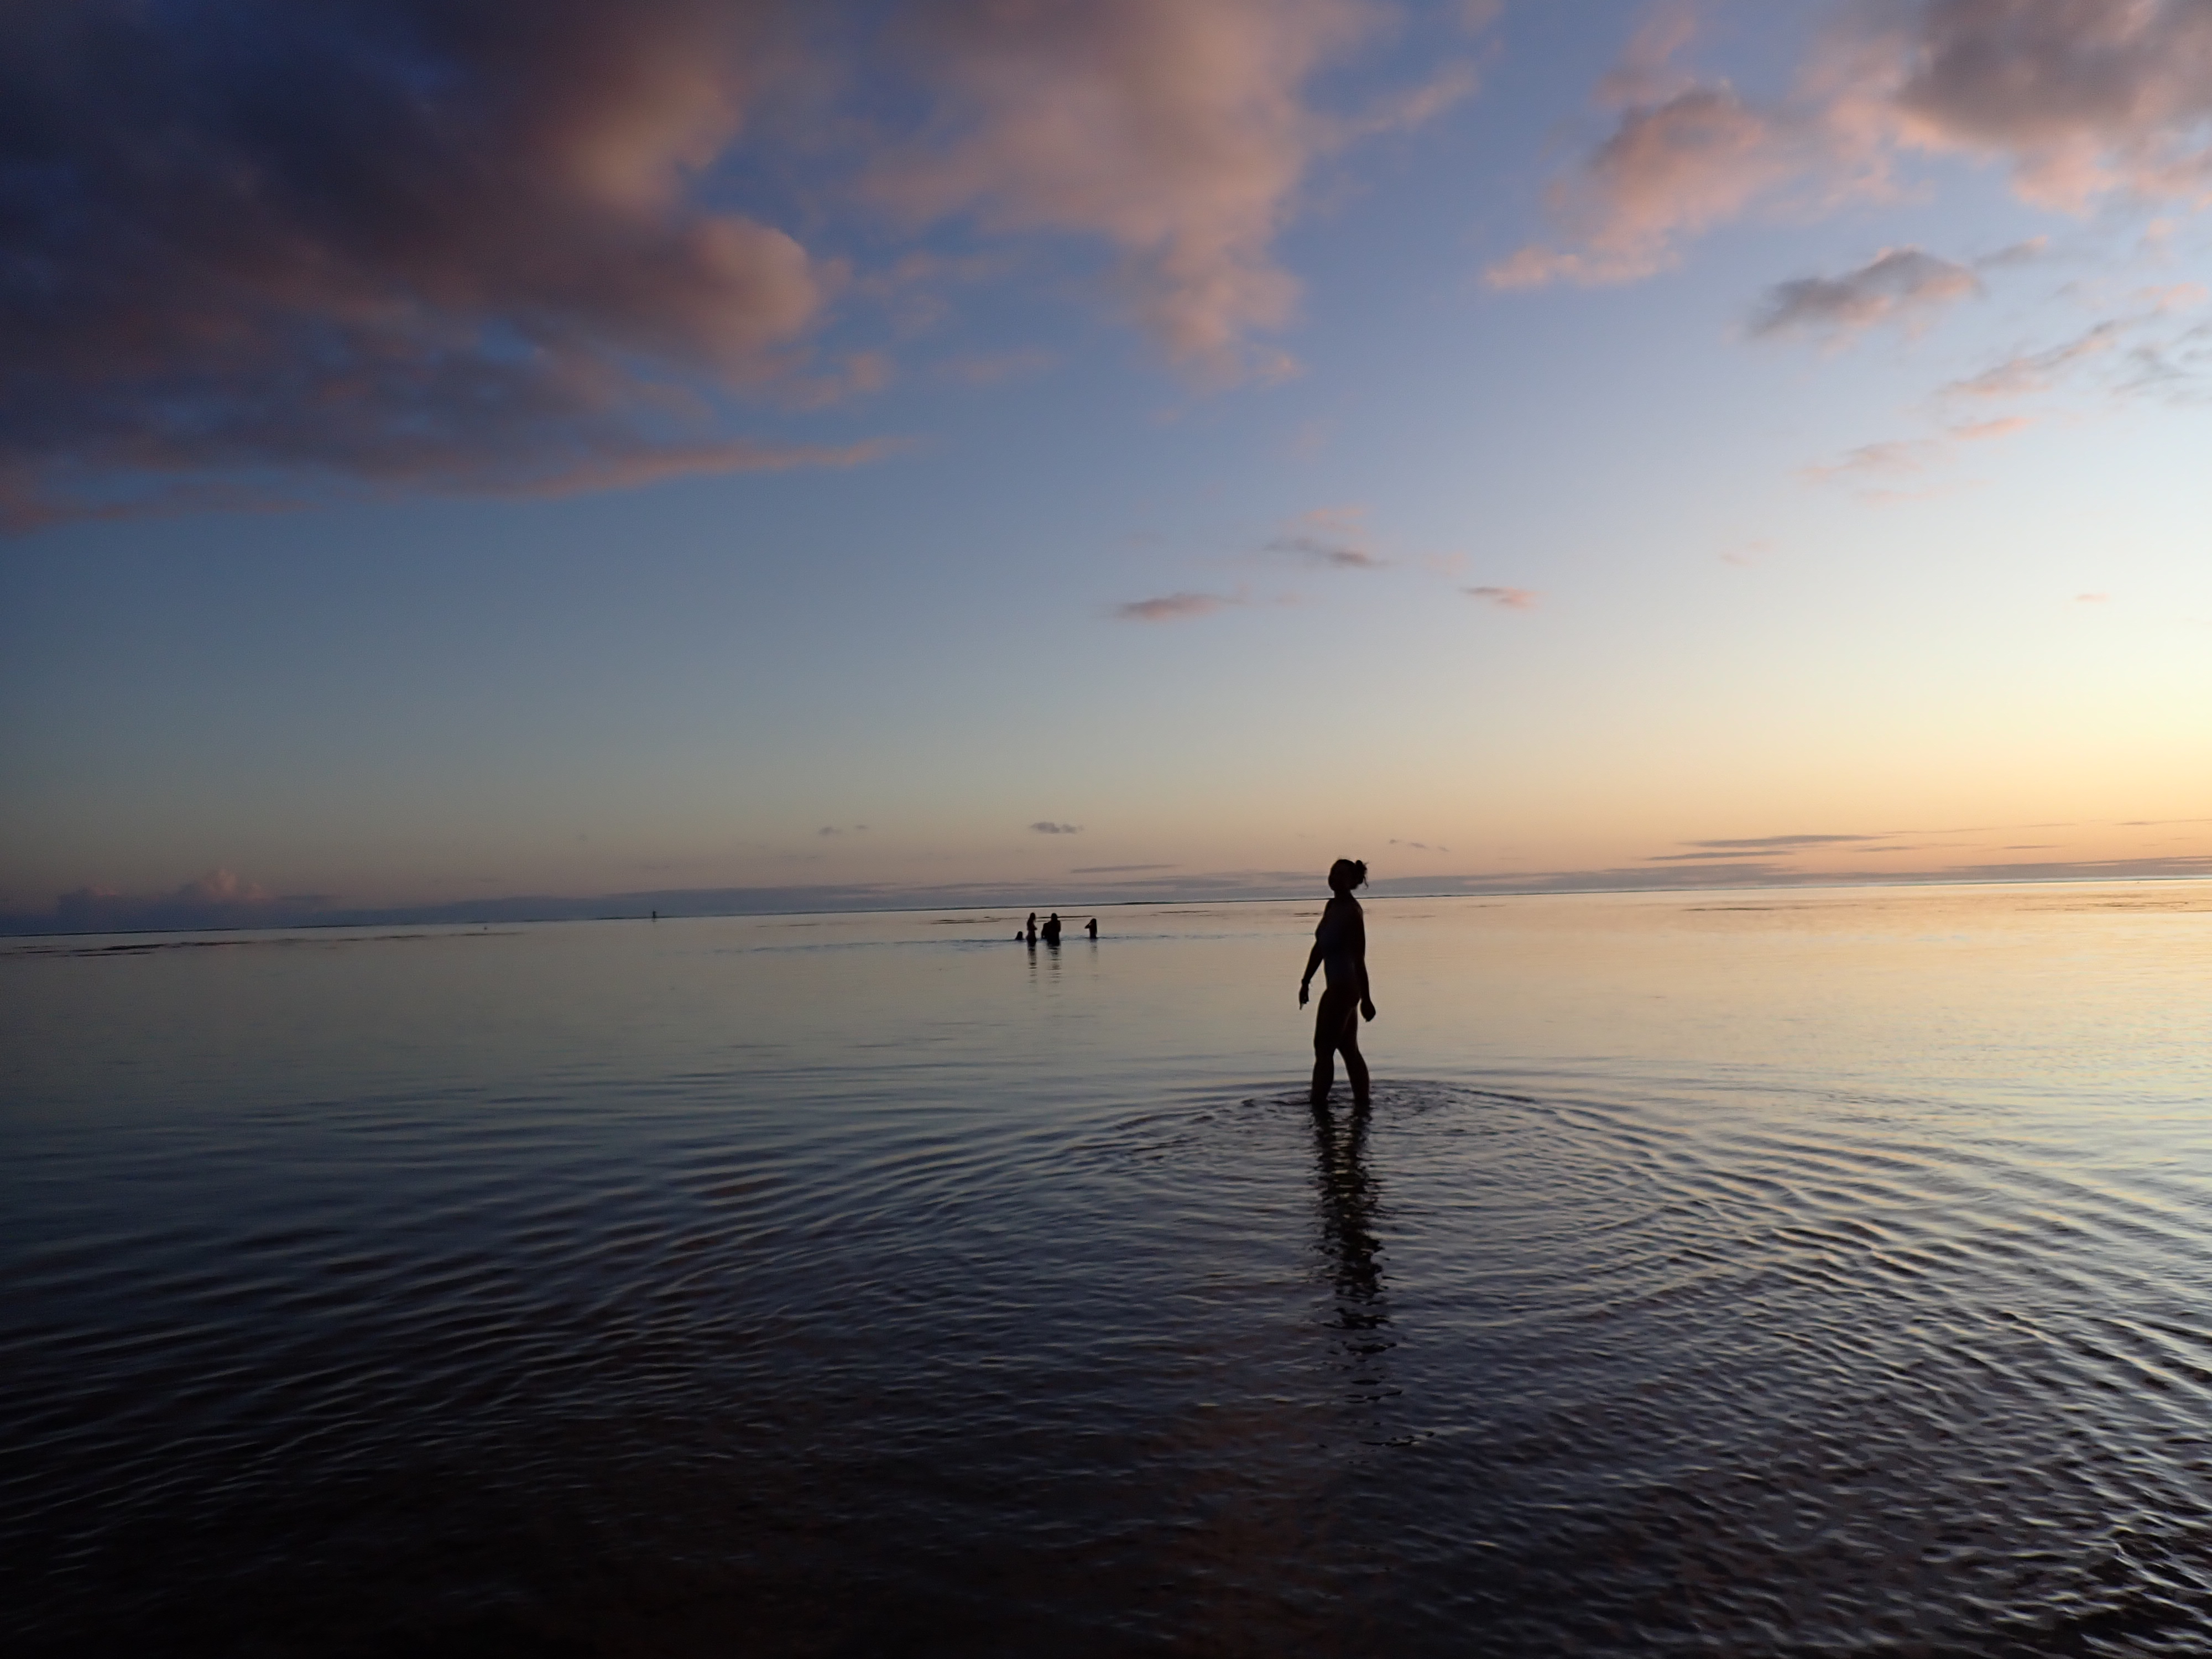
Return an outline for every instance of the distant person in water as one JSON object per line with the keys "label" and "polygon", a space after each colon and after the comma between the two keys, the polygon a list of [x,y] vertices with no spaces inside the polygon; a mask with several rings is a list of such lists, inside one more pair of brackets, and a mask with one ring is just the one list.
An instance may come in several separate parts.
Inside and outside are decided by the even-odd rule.
{"label": "distant person in water", "polygon": [[1042,928],[1042,938],[1047,945],[1057,947],[1061,941],[1062,924],[1056,912],[1051,914]]}
{"label": "distant person in water", "polygon": [[1299,1006],[1308,1004],[1310,984],[1317,968],[1325,969],[1326,982],[1317,1014],[1314,1042],[1316,1058],[1311,1089],[1312,1104],[1325,1107],[1334,1079],[1335,1054],[1342,1052],[1356,1107],[1365,1108],[1370,1097],[1370,1073],[1357,1044],[1358,1020],[1376,1018],[1364,957],[1364,914],[1352,890],[1367,880],[1365,862],[1340,858],[1327,877],[1333,895],[1323,912],[1299,989]]}
{"label": "distant person in water", "polygon": [[1088,935],[1094,943],[1098,936],[1098,922],[1095,916],[1089,920],[1086,925]]}
{"label": "distant person in water", "polygon": [[1027,921],[1025,937],[1028,942],[1033,945],[1036,942],[1038,936],[1038,923],[1036,913],[1030,913]]}

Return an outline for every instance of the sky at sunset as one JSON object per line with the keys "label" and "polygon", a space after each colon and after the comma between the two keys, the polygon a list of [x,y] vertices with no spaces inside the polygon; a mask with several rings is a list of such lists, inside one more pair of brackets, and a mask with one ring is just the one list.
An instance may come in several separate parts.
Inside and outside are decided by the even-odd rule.
{"label": "sky at sunset", "polygon": [[1386,892],[1929,877],[2212,874],[2212,6],[2203,0],[1726,0],[1658,5],[1600,0],[915,0],[892,5],[584,0],[88,0],[0,15],[0,911],[21,928],[284,921],[505,898],[798,890],[824,902],[1109,898],[1305,890],[1339,854],[1364,857]]}

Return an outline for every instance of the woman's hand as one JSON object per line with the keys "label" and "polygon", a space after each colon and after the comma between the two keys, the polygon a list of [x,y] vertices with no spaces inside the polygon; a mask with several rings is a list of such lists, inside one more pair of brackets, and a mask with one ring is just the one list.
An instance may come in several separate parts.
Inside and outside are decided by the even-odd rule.
{"label": "woman's hand", "polygon": [[1371,998],[1364,997],[1361,1003],[1361,1012],[1366,1021],[1372,1022],[1376,1017],[1376,1008]]}
{"label": "woman's hand", "polygon": [[1302,981],[1298,992],[1298,1006],[1303,1007],[1308,1005],[1310,994],[1309,983]]}

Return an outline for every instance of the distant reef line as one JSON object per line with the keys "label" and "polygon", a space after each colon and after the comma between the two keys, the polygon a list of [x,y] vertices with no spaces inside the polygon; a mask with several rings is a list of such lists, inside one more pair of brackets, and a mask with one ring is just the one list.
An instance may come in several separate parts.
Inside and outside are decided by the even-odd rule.
{"label": "distant reef line", "polygon": [[[421,903],[359,907],[318,895],[209,900],[185,894],[146,896],[82,892],[65,896],[49,911],[0,911],[0,937],[281,928],[500,924],[594,920],[698,917],[995,908],[1076,910],[1121,904],[1290,900],[1316,897],[1321,878],[1311,872],[1243,871],[1212,874],[1073,883],[976,884],[915,886],[867,884],[655,890],[579,896],[527,894]],[[2212,879],[2212,854],[2155,858],[1974,865],[1871,876],[1861,872],[1795,869],[1783,863],[1754,860],[1659,870],[1638,866],[1572,871],[1379,878],[1367,890],[1378,897],[1462,897],[1832,886],[1857,887],[2094,881]]]}

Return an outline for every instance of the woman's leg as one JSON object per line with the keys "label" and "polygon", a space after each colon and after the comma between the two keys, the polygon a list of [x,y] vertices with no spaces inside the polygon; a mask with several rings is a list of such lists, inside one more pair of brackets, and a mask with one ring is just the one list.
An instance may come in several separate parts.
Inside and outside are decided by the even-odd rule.
{"label": "woman's leg", "polygon": [[1358,1047],[1358,1003],[1357,996],[1349,991],[1334,988],[1324,991],[1316,1019],[1315,1039],[1316,1060],[1310,1096],[1316,1104],[1324,1103],[1334,1082],[1334,1056],[1340,1049],[1344,1054],[1347,1075],[1352,1085],[1355,1104],[1364,1105],[1369,1098],[1370,1082],[1368,1069]]}
{"label": "woman's leg", "polygon": [[1329,988],[1323,991],[1316,1014],[1314,1040],[1315,1062],[1310,1096],[1314,1105],[1324,1105],[1334,1082],[1334,1055],[1341,1041],[1346,1014],[1357,1018],[1357,1009],[1340,990]]}
{"label": "woman's leg", "polygon": [[1338,1043],[1344,1054],[1347,1076],[1352,1089],[1355,1106],[1366,1107],[1370,1096],[1370,1073],[1358,1045],[1358,1010],[1356,1003],[1347,998],[1347,1006]]}

